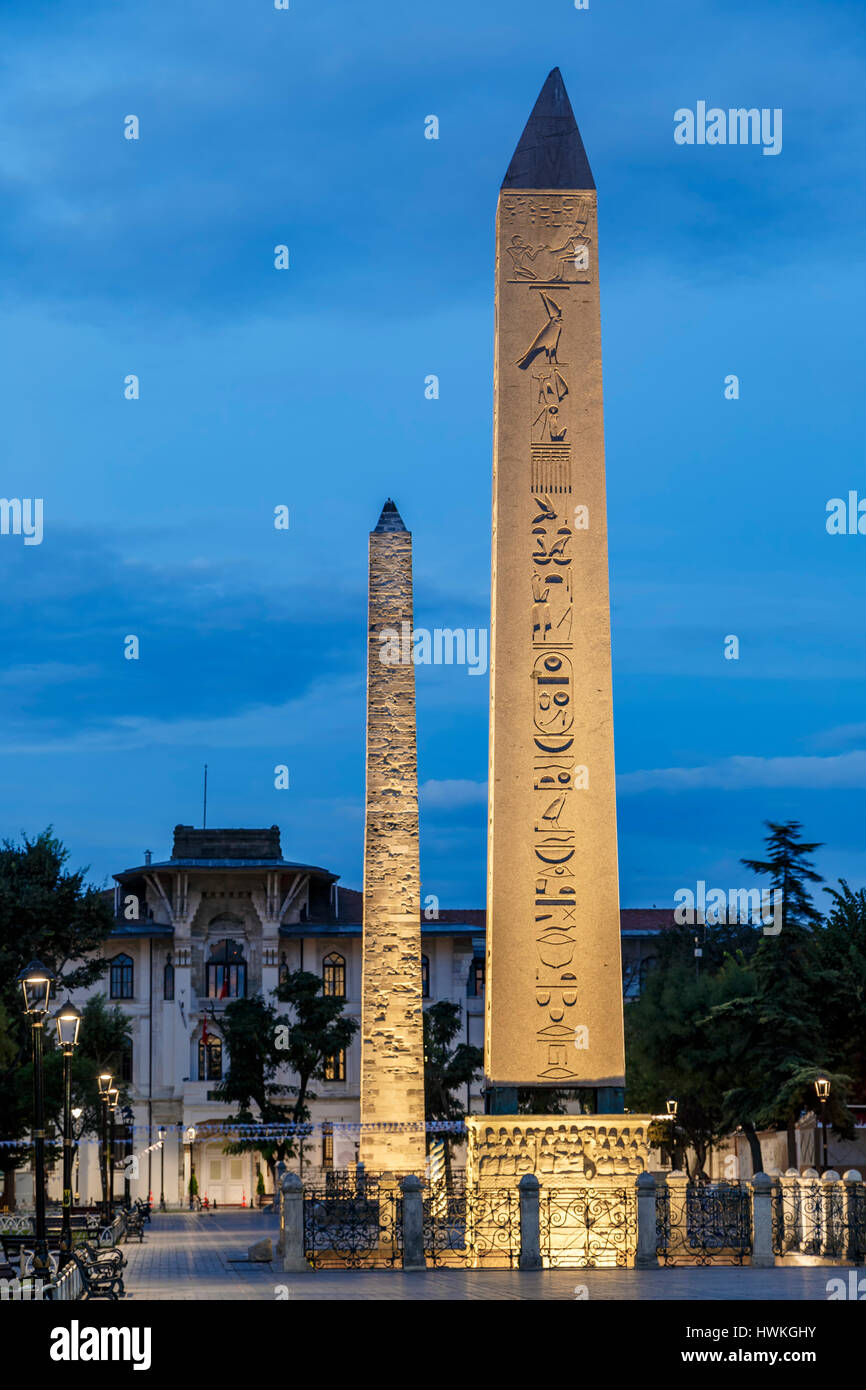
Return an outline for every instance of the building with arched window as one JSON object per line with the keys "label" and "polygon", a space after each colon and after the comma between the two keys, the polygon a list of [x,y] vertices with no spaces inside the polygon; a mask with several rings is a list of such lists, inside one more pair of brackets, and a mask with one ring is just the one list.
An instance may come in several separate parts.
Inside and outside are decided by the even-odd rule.
{"label": "building with arched window", "polygon": [[324,995],[336,998],[346,998],[346,959],[340,952],[330,952],[323,957],[322,966],[323,989]]}
{"label": "building with arched window", "polygon": [[115,1000],[131,1000],[134,996],[134,963],[132,957],[124,953],[116,956],[110,961],[110,999]]}
{"label": "building with arched window", "polygon": [[[362,894],[339,887],[337,875],[323,868],[283,859],[278,827],[261,830],[200,830],[178,825],[170,858],[146,862],[115,874],[115,928],[103,951],[107,975],[94,986],[73,996],[80,1008],[89,994],[108,994],[129,1016],[133,1047],[123,1062],[135,1117],[135,1151],[146,1151],[162,1125],[167,1131],[165,1150],[166,1198],[173,1205],[186,1194],[193,1165],[202,1195],[221,1204],[249,1202],[256,1186],[254,1155],[226,1155],[219,1128],[234,1111],[216,1092],[231,1063],[222,1025],[227,1007],[260,995],[277,1006],[274,991],[298,970],[321,976],[323,994],[343,1002],[346,1016],[361,1019]],[[483,1047],[485,910],[442,909],[421,919],[422,955],[419,965],[425,1008],[445,999],[460,1005],[460,1030],[457,1041]],[[361,1040],[357,1033],[345,1051],[327,1060],[310,1105],[312,1131],[306,1153],[307,1165],[342,1168],[356,1160],[357,1133],[345,1127],[359,1120]],[[673,922],[672,911],[655,910],[622,912],[623,970],[627,997],[635,997],[657,945],[659,931]],[[95,1144],[80,1151],[80,1199],[97,1198],[100,1186]],[[159,1197],[159,1157],[156,1149],[144,1156],[132,1193]],[[466,1112],[483,1110],[481,1077],[465,1095]],[[283,1070],[278,1080],[291,1087],[292,1074]]]}

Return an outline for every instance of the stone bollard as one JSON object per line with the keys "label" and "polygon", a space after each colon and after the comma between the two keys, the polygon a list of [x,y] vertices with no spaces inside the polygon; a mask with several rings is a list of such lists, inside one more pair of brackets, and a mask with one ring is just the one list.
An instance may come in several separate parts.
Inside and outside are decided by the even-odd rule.
{"label": "stone bollard", "polygon": [[657,1238],[657,1214],[656,1181],[653,1173],[643,1172],[636,1179],[637,1199],[637,1243],[635,1257],[635,1269],[658,1268]]}
{"label": "stone bollard", "polygon": [[844,1231],[844,1240],[843,1257],[855,1263],[862,1263],[866,1254],[866,1232],[857,1207],[866,1206],[866,1193],[862,1192],[858,1185],[862,1183],[862,1175],[858,1170],[849,1169],[842,1176],[843,1189],[842,1208],[842,1215]]}
{"label": "stone bollard", "polygon": [[306,1271],[308,1267],[305,1254],[304,1227],[304,1197],[302,1180],[297,1173],[288,1172],[283,1175],[280,1183],[282,1199],[281,1212],[282,1265],[283,1272],[295,1272]]}
{"label": "stone bollard", "polygon": [[538,1178],[533,1174],[528,1173],[523,1175],[518,1185],[520,1237],[520,1250],[518,1264],[519,1270],[537,1270],[543,1267],[540,1246],[540,1192]]}
{"label": "stone bollard", "polygon": [[830,1169],[825,1172],[821,1180],[821,1241],[820,1254],[826,1258],[842,1258],[845,1240],[842,1224],[842,1195],[841,1178],[837,1171]]}
{"label": "stone bollard", "polygon": [[416,1271],[425,1270],[427,1266],[424,1247],[423,1212],[423,1194],[421,1181],[415,1174],[409,1174],[400,1183],[403,1206],[403,1240],[402,1267],[404,1271]]}
{"label": "stone bollard", "polygon": [[750,1181],[752,1208],[752,1244],[751,1263],[753,1267],[772,1268],[775,1264],[773,1241],[772,1181],[767,1174],[760,1172],[755,1174]]}
{"label": "stone bollard", "polygon": [[279,1232],[276,1245],[276,1255],[282,1255],[284,1235],[284,1224],[283,1203],[281,1185],[282,1178],[287,1170],[287,1165],[281,1160],[276,1163],[274,1171],[275,1176],[274,1191],[274,1209],[278,1220]]}

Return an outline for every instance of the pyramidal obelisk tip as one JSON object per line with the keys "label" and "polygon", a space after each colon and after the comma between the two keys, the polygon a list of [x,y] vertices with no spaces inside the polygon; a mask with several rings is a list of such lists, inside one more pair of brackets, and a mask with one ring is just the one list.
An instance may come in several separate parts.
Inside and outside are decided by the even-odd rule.
{"label": "pyramidal obelisk tip", "polygon": [[407,529],[393,500],[389,498],[384,505],[373,534],[380,534],[388,532],[407,532]]}
{"label": "pyramidal obelisk tip", "polygon": [[518,143],[502,185],[506,189],[595,189],[595,184],[581,137],[560,70],[557,66],[548,75]]}

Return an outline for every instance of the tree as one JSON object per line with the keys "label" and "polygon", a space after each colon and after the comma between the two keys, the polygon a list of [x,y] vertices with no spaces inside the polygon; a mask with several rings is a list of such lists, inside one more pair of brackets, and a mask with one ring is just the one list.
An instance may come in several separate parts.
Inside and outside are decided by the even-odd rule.
{"label": "tree", "polygon": [[[257,1123],[270,1124],[286,1121],[286,1110],[278,1102],[290,1089],[275,1078],[283,1061],[276,1032],[284,1022],[262,995],[235,1000],[228,1004],[222,1017],[222,1032],[228,1056],[228,1065],[224,1077],[216,1088],[216,1095],[222,1101],[236,1105],[238,1109],[228,1122],[241,1125]],[[269,1167],[292,1154],[294,1150],[290,1140],[266,1144],[258,1140],[239,1140],[225,1146],[225,1153],[261,1152]]]}
{"label": "tree", "polygon": [[283,1060],[297,1078],[293,1116],[297,1124],[309,1118],[307,1103],[310,1080],[325,1079],[325,1062],[347,1049],[359,1027],[358,1021],[344,1015],[345,1002],[343,998],[325,994],[323,980],[315,974],[299,970],[290,973],[277,988],[276,997],[290,1008],[287,1031],[283,1037]]}
{"label": "tree", "polygon": [[[0,1069],[0,1133],[7,1138],[22,1138],[32,1127],[32,1081],[30,1029],[23,1014],[16,976],[32,959],[39,959],[59,977],[54,995],[61,1003],[67,991],[91,986],[107,969],[98,951],[112,930],[113,916],[98,890],[85,884],[86,868],[75,872],[67,871],[68,853],[49,827],[33,840],[22,834],[20,845],[5,839],[0,846],[0,1005],[4,1006],[7,1064]],[[5,1181],[1,1204],[14,1210],[15,1170],[29,1158],[29,1144],[0,1148],[0,1166]],[[53,1039],[46,1029],[46,1100],[50,1100],[47,1088],[54,1085]]]}
{"label": "tree", "polygon": [[692,962],[680,961],[649,973],[642,995],[625,1010],[627,1096],[629,1110],[664,1114],[667,1099],[677,1099],[677,1135],[695,1151],[698,1172],[703,1171],[709,1146],[725,1132],[723,1094],[735,1081],[743,1058],[735,1027],[720,1020],[715,1011],[726,1001],[750,995],[755,983],[743,953],[725,958],[719,968],[695,974]]}
{"label": "tree", "polygon": [[823,846],[818,842],[806,843],[801,838],[802,823],[795,820],[778,823],[770,821],[765,822],[770,832],[765,838],[768,855],[766,859],[742,859],[741,863],[759,877],[769,877],[773,889],[781,894],[781,936],[791,927],[808,928],[821,924],[821,915],[814,905],[807,885],[823,882],[821,875],[815,871],[809,856]]}
{"label": "tree", "polygon": [[[458,1093],[478,1076],[483,1066],[483,1055],[481,1049],[462,1042],[453,1048],[452,1044],[461,1027],[461,1011],[458,1003],[444,1000],[430,1006],[423,1014],[425,1108],[427,1120],[451,1121],[464,1119],[465,1106]],[[447,1132],[441,1136],[445,1142],[446,1173],[450,1179],[451,1157],[454,1135]]]}
{"label": "tree", "polygon": [[742,1077],[725,1095],[725,1119],[730,1126],[742,1125],[752,1148],[753,1163],[760,1163],[760,1150],[755,1133],[756,1128],[785,1128],[787,1136],[789,1166],[796,1166],[795,1121],[815,1097],[804,1078],[818,1075],[826,1061],[822,1009],[826,976],[822,970],[816,932],[821,920],[808,886],[822,881],[808,857],[821,845],[801,840],[801,823],[795,820],[779,823],[767,821],[767,858],[740,861],[757,876],[769,877],[773,889],[781,894],[780,931],[763,935],[752,962],[755,991],[717,1006],[713,1016],[733,1026],[741,1043],[745,1043]]}
{"label": "tree", "polygon": [[[275,991],[276,999],[289,1007],[289,1014],[282,1015],[261,996],[228,1004],[222,1023],[229,1060],[227,1074],[216,1091],[220,1099],[239,1104],[239,1111],[232,1122],[278,1124],[289,1120],[300,1125],[309,1118],[308,1100],[314,1098],[309,1088],[311,1080],[324,1079],[327,1059],[347,1049],[360,1024],[344,1014],[345,999],[324,995],[320,976],[300,970],[291,972]],[[241,1140],[225,1147],[228,1153],[257,1150],[270,1168],[303,1149],[288,1139],[265,1144],[257,1140]],[[297,1078],[293,1084],[283,1084],[276,1076],[285,1067]],[[294,1101],[290,1106],[281,1098],[294,1095]]]}
{"label": "tree", "polygon": [[815,934],[822,975],[834,981],[822,998],[822,1015],[827,1044],[829,1064],[851,1074],[858,1096],[866,1097],[866,888],[854,893],[843,878],[837,888],[827,888],[832,904],[824,929]]}

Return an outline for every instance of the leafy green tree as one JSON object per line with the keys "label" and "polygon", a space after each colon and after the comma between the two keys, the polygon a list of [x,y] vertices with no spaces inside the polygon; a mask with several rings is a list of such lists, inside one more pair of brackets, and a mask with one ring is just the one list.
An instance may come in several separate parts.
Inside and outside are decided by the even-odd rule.
{"label": "leafy green tree", "polygon": [[[279,1002],[289,1007],[285,1016],[260,996],[228,1005],[222,1022],[229,1059],[227,1073],[217,1090],[219,1098],[238,1105],[238,1114],[231,1119],[236,1123],[280,1123],[289,1120],[300,1125],[309,1119],[308,1100],[316,1098],[309,1088],[312,1080],[324,1079],[327,1060],[347,1048],[360,1024],[344,1014],[345,999],[324,995],[322,978],[312,973],[298,970],[290,973],[274,993]],[[287,1139],[268,1144],[248,1139],[226,1146],[226,1152],[259,1151],[271,1171],[276,1163],[301,1152],[301,1142]],[[296,1079],[292,1084],[285,1084],[276,1079],[282,1068],[288,1068]],[[284,1098],[294,1096],[291,1104]]]}
{"label": "leafy green tree", "polygon": [[[289,1093],[289,1087],[277,1080],[277,1074],[283,1062],[283,1055],[278,1045],[278,1028],[284,1024],[273,1005],[268,1003],[262,995],[234,1000],[227,1005],[221,1020],[223,1038],[228,1054],[228,1066],[215,1091],[218,1099],[238,1107],[228,1122],[240,1125],[258,1123],[270,1124],[284,1122],[287,1117],[285,1106],[278,1102]],[[261,1152],[269,1167],[294,1153],[292,1142],[287,1140],[265,1146],[259,1141],[240,1139],[225,1146],[225,1153]]]}
{"label": "leafy green tree", "polygon": [[[483,1054],[480,1048],[462,1042],[452,1047],[461,1026],[461,1011],[458,1003],[442,1000],[425,1010],[423,1017],[425,1108],[427,1121],[447,1121],[462,1120],[466,1110],[464,1090],[480,1073],[483,1065]],[[452,1150],[455,1135],[444,1132],[446,1172],[450,1178]]]}
{"label": "leafy green tree", "polygon": [[709,1146],[724,1133],[723,1095],[738,1075],[742,1050],[735,1027],[716,1016],[716,1009],[731,999],[748,997],[754,989],[754,978],[742,953],[724,959],[720,968],[695,974],[693,963],[681,960],[649,973],[641,996],[625,1010],[627,1102],[630,1111],[664,1114],[669,1097],[678,1101],[676,1132],[669,1130],[679,1142],[674,1147],[691,1146],[696,1156],[698,1172],[703,1171]]}
{"label": "leafy green tree", "polygon": [[[59,978],[54,997],[62,1003],[66,992],[95,984],[107,968],[98,951],[112,930],[113,916],[99,891],[85,884],[86,868],[75,872],[67,870],[68,853],[49,828],[34,838],[23,835],[19,844],[5,839],[0,846],[0,1002],[5,1012],[6,1065],[0,1067],[0,1134],[11,1139],[25,1136],[32,1128],[32,1080],[30,1031],[23,1014],[16,976],[34,957],[50,967]],[[22,1144],[19,1148],[0,1147],[0,1167],[5,1182],[1,1204],[14,1210],[15,1170],[29,1158],[29,1146]],[[52,1096],[57,1090],[58,1059],[54,1059],[51,1029],[46,1029],[46,1095],[48,1115],[57,1108]]]}
{"label": "leafy green tree", "polygon": [[840,880],[838,888],[827,888],[832,904],[824,929],[816,933],[816,944],[822,977],[833,979],[832,987],[825,991],[821,1006],[823,1023],[827,1042],[829,1065],[849,1073],[853,1078],[858,1094],[866,1094],[866,888],[854,893],[845,880]]}
{"label": "leafy green tree", "polygon": [[818,842],[804,842],[801,837],[802,824],[794,819],[784,822],[765,821],[769,833],[765,838],[767,853],[766,859],[742,859],[741,863],[759,877],[769,877],[773,889],[781,894],[781,937],[791,928],[810,928],[821,924],[821,914],[814,905],[808,885],[822,883],[823,879],[815,870],[809,856],[823,846]]}
{"label": "leafy green tree", "polygon": [[823,1022],[824,993],[832,978],[822,967],[816,929],[822,920],[812,900],[809,885],[822,882],[809,858],[821,845],[801,839],[801,823],[793,820],[780,823],[767,821],[766,858],[742,860],[743,865],[760,877],[769,877],[773,889],[781,894],[780,931],[764,934],[751,963],[755,981],[755,991],[719,1005],[713,1013],[720,1021],[732,1026],[745,1049],[740,1079],[725,1094],[724,1119],[731,1128],[742,1125],[752,1148],[753,1162],[761,1158],[753,1134],[758,1127],[786,1129],[789,1166],[796,1165],[795,1122],[804,1109],[811,1106],[816,1096],[805,1078],[817,1076],[826,1064],[826,1046]]}
{"label": "leafy green tree", "polygon": [[311,1080],[324,1079],[327,1060],[347,1049],[359,1027],[359,1022],[345,1015],[345,999],[325,994],[322,978],[314,974],[300,970],[289,973],[275,992],[278,1000],[289,1007],[288,1028],[283,1040],[282,1060],[297,1077],[293,1115],[295,1122],[300,1123],[310,1118],[306,1100],[316,1098],[308,1091]]}

